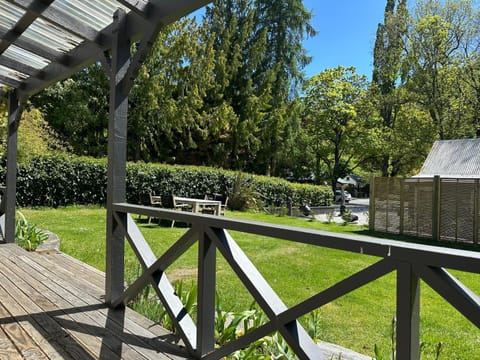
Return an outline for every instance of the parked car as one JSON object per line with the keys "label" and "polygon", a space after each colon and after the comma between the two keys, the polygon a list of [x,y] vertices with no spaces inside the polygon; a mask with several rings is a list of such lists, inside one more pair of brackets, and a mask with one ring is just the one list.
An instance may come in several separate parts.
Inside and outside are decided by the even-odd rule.
{"label": "parked car", "polygon": [[[334,201],[337,202],[341,202],[342,198],[342,190],[336,190],[335,193]],[[348,191],[344,190],[343,191],[345,203],[349,203],[350,202],[352,198],[350,193]]]}

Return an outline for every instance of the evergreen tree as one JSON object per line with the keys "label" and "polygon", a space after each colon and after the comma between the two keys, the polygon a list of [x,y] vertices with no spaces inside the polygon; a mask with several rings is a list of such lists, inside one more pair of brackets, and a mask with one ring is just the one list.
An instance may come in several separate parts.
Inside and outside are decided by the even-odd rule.
{"label": "evergreen tree", "polygon": [[209,28],[208,38],[213,38],[214,58],[214,74],[217,84],[207,93],[205,112],[220,112],[228,122],[228,129],[223,135],[224,152],[221,157],[219,164],[229,168],[238,169],[249,167],[255,161],[259,146],[258,129],[269,109],[268,101],[270,97],[271,87],[266,79],[254,82],[255,75],[265,53],[266,43],[266,31],[258,31],[255,21],[256,17],[256,11],[251,0],[216,0],[212,6],[207,8],[205,20]]}
{"label": "evergreen tree", "polygon": [[[395,128],[395,124],[396,112],[399,108],[400,103],[397,90],[397,84],[399,81],[406,34],[408,13],[406,0],[400,0],[397,6],[395,0],[387,0],[384,15],[384,23],[378,25],[374,50],[373,69],[372,81],[377,86],[379,99],[378,104],[380,116],[383,118],[383,126],[385,135],[389,134],[391,129]],[[387,143],[385,147],[386,153],[382,155],[381,164],[382,177],[390,175],[391,166],[391,162],[396,160],[391,158],[391,154],[388,150],[390,144]]]}
{"label": "evergreen tree", "polygon": [[291,102],[296,97],[304,82],[303,68],[311,62],[311,58],[307,55],[302,43],[306,37],[313,36],[317,33],[310,23],[313,14],[304,7],[302,0],[255,0],[254,3],[258,13],[257,24],[258,29],[267,30],[267,43],[266,52],[258,71],[255,75],[255,79],[264,82],[266,78],[271,83],[272,94],[269,104],[271,110],[263,121],[261,128],[261,140],[262,148],[260,152],[259,164],[262,168],[257,171],[276,176],[279,172],[279,162],[284,157],[284,145],[290,132],[288,129],[294,128],[296,119],[290,116],[296,113],[290,109],[296,104]]}

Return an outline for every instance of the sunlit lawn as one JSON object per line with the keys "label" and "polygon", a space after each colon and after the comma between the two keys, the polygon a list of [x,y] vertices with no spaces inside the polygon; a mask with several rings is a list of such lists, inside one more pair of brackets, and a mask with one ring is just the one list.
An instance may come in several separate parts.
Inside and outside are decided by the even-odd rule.
{"label": "sunlit lawn", "polygon": [[[240,233],[232,232],[232,235],[287,305],[292,305],[301,301],[378,260],[372,257]],[[323,340],[339,344],[365,354],[373,356],[373,347],[375,343],[381,346],[386,359],[390,347],[391,323],[395,313],[395,274],[390,274],[321,308]],[[105,209],[97,207],[69,207],[57,209],[22,209],[30,221],[57,234],[61,240],[61,250],[100,269],[105,271]],[[443,342],[441,359],[480,359],[480,331],[429,288],[422,283],[421,324],[421,336],[426,350],[423,359],[433,359],[434,348],[438,342]],[[253,300],[219,254],[217,270],[217,287],[224,309],[245,310]],[[327,224],[302,218],[256,213],[229,212],[226,216],[315,229],[357,234],[365,232],[365,228],[354,225]],[[145,237],[156,254],[160,255],[186,231],[188,227],[150,224],[141,218],[139,225]],[[195,280],[197,249],[195,245],[176,262],[168,273],[172,278],[181,279],[188,283]],[[127,279],[133,279],[140,269],[132,251],[126,249]],[[455,272],[472,290],[480,293],[479,275]]]}

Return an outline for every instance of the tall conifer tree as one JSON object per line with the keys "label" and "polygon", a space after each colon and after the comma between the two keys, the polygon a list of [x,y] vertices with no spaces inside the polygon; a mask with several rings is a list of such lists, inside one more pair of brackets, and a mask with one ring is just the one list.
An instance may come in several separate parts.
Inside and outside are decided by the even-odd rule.
{"label": "tall conifer tree", "polygon": [[[408,13],[406,0],[400,0],[396,7],[396,0],[387,0],[384,15],[384,23],[378,25],[374,50],[373,66],[374,65],[372,80],[377,85],[379,93],[379,112],[383,120],[383,125],[385,129],[392,129],[395,124],[396,90],[396,84],[400,77],[402,58],[404,47],[404,40],[407,29],[407,21]],[[383,155],[381,167],[383,176],[389,176],[390,155]]]}
{"label": "tall conifer tree", "polygon": [[295,121],[291,107],[295,103],[290,103],[297,95],[304,81],[303,68],[311,62],[311,58],[307,54],[302,42],[306,37],[315,36],[316,32],[310,23],[313,14],[304,7],[302,0],[254,0],[258,15],[257,25],[259,29],[267,29],[267,45],[266,52],[257,74],[257,79],[268,78],[271,83],[272,95],[270,102],[271,110],[263,123],[261,130],[263,160],[259,159],[262,163],[265,173],[275,175],[279,173],[278,164],[283,155],[285,140],[289,133],[289,128],[294,127],[291,123]]}

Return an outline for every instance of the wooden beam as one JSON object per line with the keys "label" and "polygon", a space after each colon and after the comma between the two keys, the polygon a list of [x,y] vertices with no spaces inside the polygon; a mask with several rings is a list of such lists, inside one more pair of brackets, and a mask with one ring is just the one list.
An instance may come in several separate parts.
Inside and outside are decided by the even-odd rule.
{"label": "wooden beam", "polygon": [[216,277],[216,251],[215,244],[205,232],[201,230],[198,249],[198,273],[197,314],[197,356],[201,357],[213,351],[215,347],[215,315]]}
{"label": "wooden beam", "polygon": [[4,238],[7,243],[13,243],[15,240],[15,222],[16,200],[17,160],[17,147],[18,129],[24,104],[20,104],[20,102],[17,91],[11,91],[9,94],[8,110],[7,149],[7,170],[6,179],[5,202],[5,229]]}
{"label": "wooden beam", "polygon": [[[2,42],[0,42],[0,54],[2,54],[8,47],[12,43],[16,41],[24,32],[37,18],[39,13],[48,8],[48,6],[55,0],[33,0],[27,9],[25,13],[17,22],[7,33],[6,35],[2,37]],[[35,12],[30,12],[29,9],[34,8],[38,10]]]}
{"label": "wooden beam", "polygon": [[130,10],[144,17],[147,17],[152,7],[152,6],[151,2],[142,0],[117,0],[117,2],[128,8]]}
{"label": "wooden beam", "polygon": [[31,0],[5,0],[8,2],[15,5],[20,8],[31,13],[33,15],[43,19],[51,23],[61,29],[83,39],[93,42],[100,42],[101,38],[100,33],[90,26],[89,25],[78,20],[74,17],[67,13],[51,6],[45,7],[43,6],[43,2],[35,2],[31,4]]}
{"label": "wooden beam", "polygon": [[115,218],[112,204],[117,201],[126,201],[126,164],[128,95],[122,92],[117,85],[124,75],[129,64],[130,54],[130,43],[125,35],[126,25],[125,11],[118,9],[115,14],[114,19],[112,57],[110,77],[110,96],[108,142],[108,157],[107,208],[106,257],[106,303],[111,307],[114,300],[122,296],[124,289],[124,253],[125,229],[127,225],[127,217],[124,213],[120,221]]}
{"label": "wooden beam", "polygon": [[418,275],[413,272],[411,263],[400,263],[397,268],[397,300],[396,323],[396,359],[401,360],[420,360],[420,338],[419,334],[420,322],[420,284]]}
{"label": "wooden beam", "polygon": [[0,58],[0,64],[9,68],[14,69],[20,72],[31,76],[35,76],[39,74],[41,71],[28,65],[13,59],[3,56],[1,57]]}
{"label": "wooden beam", "polygon": [[300,324],[298,320],[294,320],[286,324],[278,324],[278,316],[282,313],[287,310],[286,306],[271,287],[258,270],[233,239],[224,229],[213,229],[209,228],[207,231],[208,236],[213,240],[216,246],[238,277],[271,321],[278,326],[278,330],[285,340],[301,360],[316,359],[320,360],[327,359],[322,353],[320,349]]}
{"label": "wooden beam", "polygon": [[11,78],[0,75],[0,83],[1,83],[10,87],[14,88],[18,88],[21,84],[19,81]]}
{"label": "wooden beam", "polygon": [[[56,62],[60,64],[66,65],[68,63],[69,57],[67,54],[50,49],[40,45],[23,37],[15,39],[13,35],[6,33],[2,33],[0,28],[0,37],[2,41],[1,44],[8,44],[9,47],[12,43],[13,44],[21,48],[34,54],[44,58],[52,62]],[[0,54],[3,53],[5,49],[0,52]]]}
{"label": "wooden beam", "polygon": [[[13,43],[17,46],[47,59],[52,62],[37,76],[31,76],[20,84],[13,86],[19,89],[21,96],[32,96],[53,83],[66,78],[95,62],[101,60],[103,52],[108,51],[112,48],[113,40],[112,35],[113,23],[95,35],[89,29],[83,37],[89,40],[79,45],[74,49],[66,54],[56,52],[19,37],[13,33],[7,36],[3,47]],[[134,60],[134,66],[130,70],[122,86],[124,90],[128,89],[136,76],[143,60],[151,47],[151,43],[156,37],[161,28],[198,9],[212,1],[210,0],[178,0],[174,1],[166,0],[152,0],[148,1],[132,0],[119,0],[122,4],[132,11],[126,15],[126,29],[124,33],[126,40],[143,39],[142,49]],[[69,18],[61,19],[60,11],[46,7],[40,12],[42,4],[51,3],[51,0],[36,0],[30,7],[30,15],[23,21],[24,25],[37,16],[42,16],[61,27],[66,27],[70,21],[74,25],[71,33],[75,34],[82,29],[79,23],[75,23]],[[28,0],[7,0],[26,5]]]}

